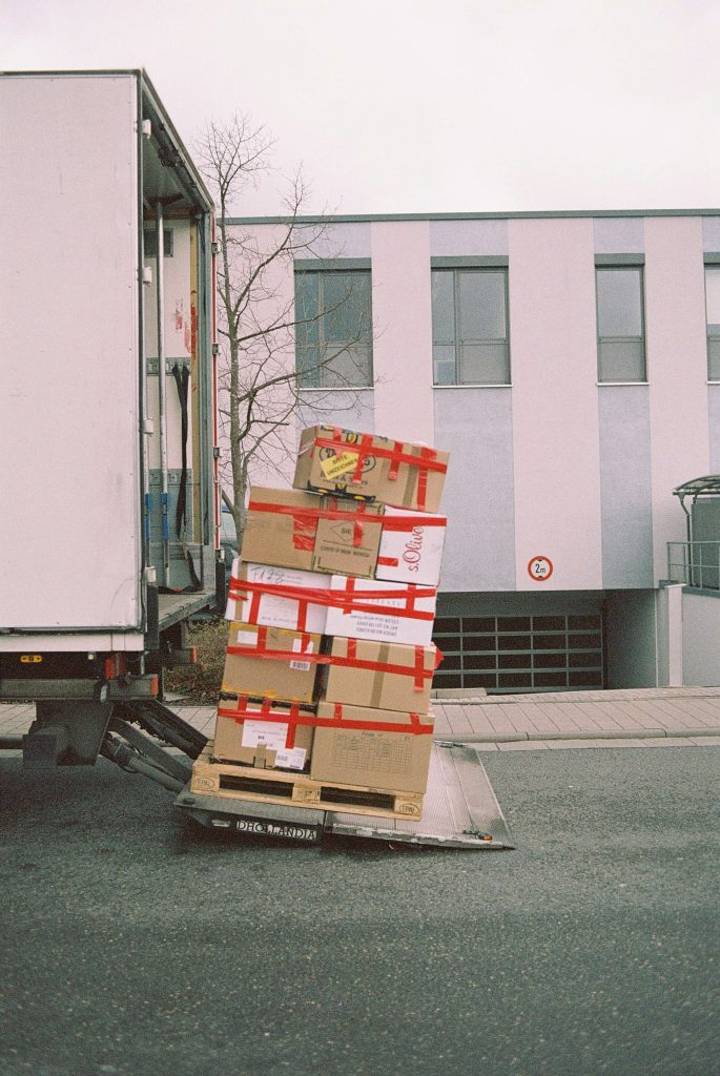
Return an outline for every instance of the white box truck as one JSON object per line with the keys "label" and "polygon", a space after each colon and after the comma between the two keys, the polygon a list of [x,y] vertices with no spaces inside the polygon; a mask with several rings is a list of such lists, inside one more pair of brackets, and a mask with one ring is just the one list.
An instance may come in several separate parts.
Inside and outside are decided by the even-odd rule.
{"label": "white box truck", "polygon": [[189,658],[184,631],[189,617],[215,605],[225,590],[218,538],[219,501],[214,328],[214,215],[211,197],[146,74],[139,70],[3,73],[0,78],[2,224],[0,230],[0,700],[35,700],[38,718],[24,741],[25,763],[93,763],[100,749],[107,753],[124,718],[197,754],[205,741],[156,702],[164,668]]}
{"label": "white box truck", "polygon": [[[214,221],[212,200],[144,71],[0,73],[0,180],[4,204],[0,239],[0,702],[35,701],[36,719],[21,743],[26,767],[93,764],[99,755],[152,778],[178,794],[177,805],[204,825],[311,842],[328,833],[462,848],[509,848],[502,812],[472,749],[451,744],[434,746],[425,820],[408,822],[279,804],[190,793],[188,757],[165,749],[160,740],[196,760],[208,741],[157,698],[164,668],[188,659],[185,631],[188,617],[225,604],[225,566],[220,551],[214,279]],[[0,748],[16,748],[13,737],[0,737]]]}

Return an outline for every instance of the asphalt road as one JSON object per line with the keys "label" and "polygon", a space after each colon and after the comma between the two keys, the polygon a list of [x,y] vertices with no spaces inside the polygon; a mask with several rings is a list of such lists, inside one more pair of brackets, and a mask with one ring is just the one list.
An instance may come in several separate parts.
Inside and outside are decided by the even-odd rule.
{"label": "asphalt road", "polygon": [[519,847],[514,852],[390,851],[370,845],[283,846],[204,831],[174,816],[169,792],[100,761],[98,768],[55,771],[45,778],[22,778],[18,759],[0,756],[0,888],[4,925],[0,958],[0,1074],[44,1076],[207,1074],[523,1074],[709,1076],[720,1072],[720,816],[717,789],[720,747],[494,753],[483,757]]}

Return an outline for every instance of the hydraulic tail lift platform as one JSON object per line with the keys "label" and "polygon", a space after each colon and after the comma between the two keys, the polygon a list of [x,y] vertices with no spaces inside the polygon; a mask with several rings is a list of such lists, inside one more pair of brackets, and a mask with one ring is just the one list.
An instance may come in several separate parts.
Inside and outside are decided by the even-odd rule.
{"label": "hydraulic tail lift platform", "polygon": [[500,807],[477,751],[468,746],[437,742],[433,746],[428,784],[422,819],[414,821],[296,807],[289,805],[249,801],[189,792],[189,784],[180,793],[175,802],[178,807],[204,826],[263,836],[317,843],[327,835],[371,839],[396,844],[464,849],[495,850],[512,848],[511,837]]}
{"label": "hydraulic tail lift platform", "polygon": [[[105,730],[86,758],[57,759],[55,736],[64,730],[47,728],[43,734],[0,736],[0,750],[23,750],[25,766],[35,770],[62,764],[92,763],[98,754],[129,772],[141,774],[157,782],[176,795],[175,804],[186,815],[207,828],[228,830],[236,833],[315,843],[332,836],[371,839],[394,845],[422,846],[474,850],[497,850],[514,848],[510,832],[477,750],[470,746],[436,741],[433,746],[422,818],[418,821],[304,807],[190,791],[192,761],[202,754],[209,740],[158,699],[150,698],[109,702]],[[47,751],[41,750],[47,737],[53,739]],[[73,703],[81,718],[82,699]]]}

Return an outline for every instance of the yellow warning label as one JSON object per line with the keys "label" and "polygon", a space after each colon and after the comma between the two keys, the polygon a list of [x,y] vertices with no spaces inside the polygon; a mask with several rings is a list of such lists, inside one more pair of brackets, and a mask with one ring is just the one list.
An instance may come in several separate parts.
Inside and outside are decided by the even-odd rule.
{"label": "yellow warning label", "polygon": [[340,454],[320,460],[320,466],[326,479],[333,480],[352,471],[356,468],[358,460],[358,454],[353,452],[344,452]]}

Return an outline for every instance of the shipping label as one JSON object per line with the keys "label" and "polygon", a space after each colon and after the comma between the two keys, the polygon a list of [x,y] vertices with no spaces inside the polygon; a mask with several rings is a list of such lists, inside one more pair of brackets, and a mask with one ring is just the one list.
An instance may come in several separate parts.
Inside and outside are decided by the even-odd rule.
{"label": "shipping label", "polygon": [[331,481],[351,472],[357,467],[358,459],[358,452],[342,452],[342,453],[319,460],[321,469],[325,478]]}
{"label": "shipping label", "polygon": [[263,747],[276,752],[275,765],[279,767],[296,770],[302,770],[305,765],[307,753],[305,748],[287,748],[286,744],[288,729],[288,725],[283,723],[265,722],[257,720],[247,720],[243,722],[242,747]]}
{"label": "shipping label", "polygon": [[[292,651],[301,654],[313,654],[313,646],[312,641],[308,641],[303,649],[302,639],[294,639],[292,643]],[[290,660],[289,665],[291,670],[306,672],[310,671],[312,663],[295,660]]]}

